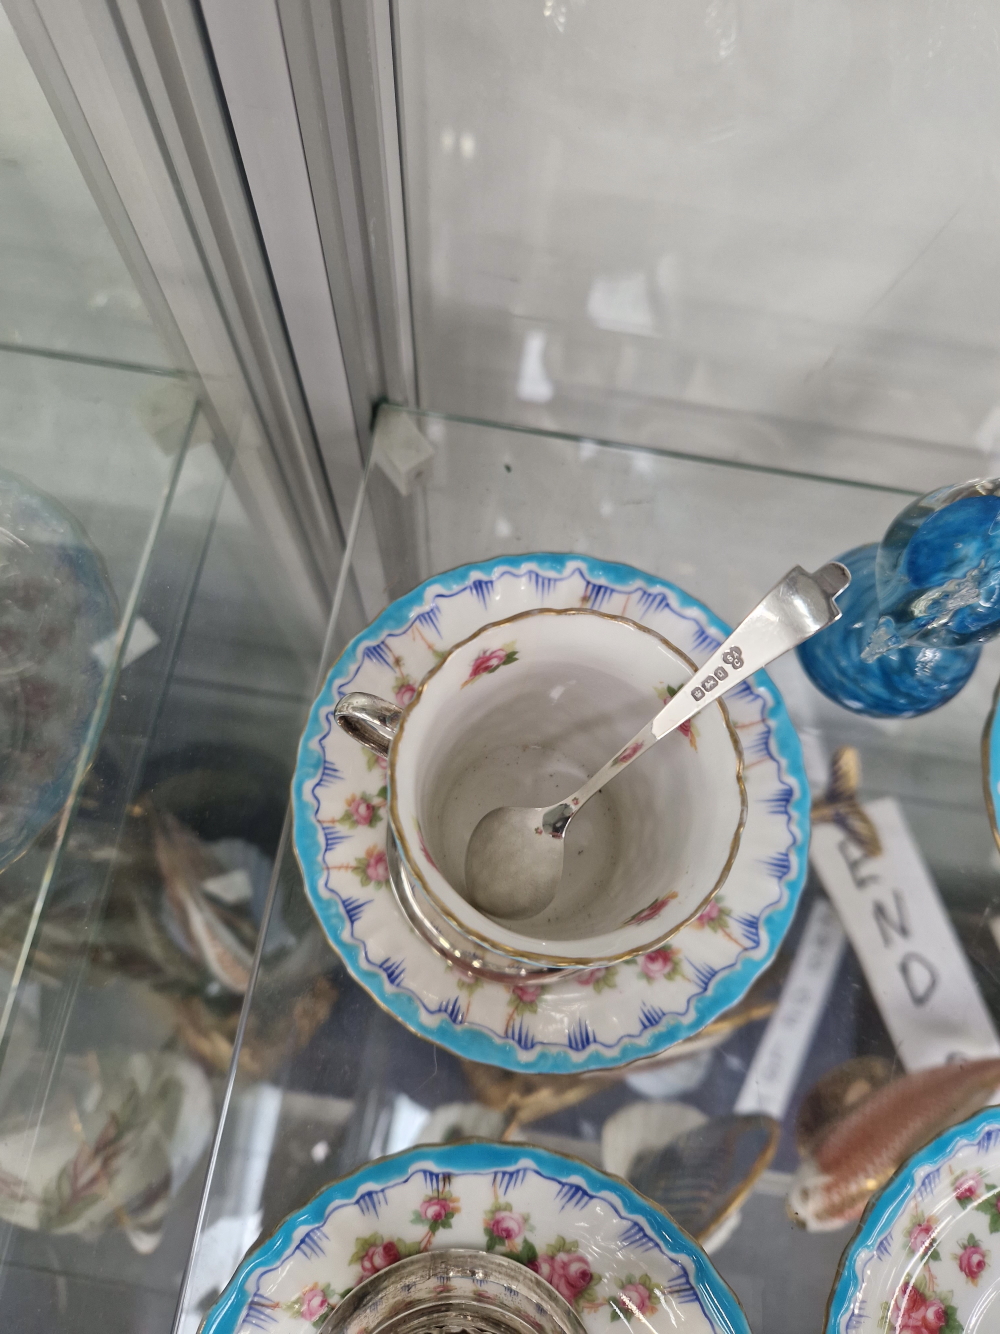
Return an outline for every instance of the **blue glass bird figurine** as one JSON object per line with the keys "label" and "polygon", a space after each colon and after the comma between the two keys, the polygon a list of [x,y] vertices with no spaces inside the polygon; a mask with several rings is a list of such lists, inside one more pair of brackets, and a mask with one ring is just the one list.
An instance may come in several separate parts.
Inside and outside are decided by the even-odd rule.
{"label": "blue glass bird figurine", "polygon": [[852,584],[839,601],[844,616],[798,649],[800,660],[811,680],[829,697],[854,712],[879,717],[913,717],[947,702],[966,684],[977,662],[981,644],[1000,633],[1000,479],[984,479],[941,488],[911,503],[895,518],[880,543],[855,549],[837,558],[851,570]]}

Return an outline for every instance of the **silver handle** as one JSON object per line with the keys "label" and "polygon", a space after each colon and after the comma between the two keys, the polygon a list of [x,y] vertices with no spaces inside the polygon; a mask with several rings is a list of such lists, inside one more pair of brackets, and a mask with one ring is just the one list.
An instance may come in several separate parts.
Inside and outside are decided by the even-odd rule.
{"label": "silver handle", "polygon": [[379,697],[361,692],[353,692],[339,700],[334,711],[335,722],[351,737],[379,756],[387,757],[404,710]]}

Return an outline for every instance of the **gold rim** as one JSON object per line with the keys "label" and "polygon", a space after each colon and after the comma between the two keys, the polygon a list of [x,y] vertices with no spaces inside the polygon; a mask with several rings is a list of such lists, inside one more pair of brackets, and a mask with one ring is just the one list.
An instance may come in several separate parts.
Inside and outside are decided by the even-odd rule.
{"label": "gold rim", "polygon": [[714,702],[720,710],[736,756],[736,777],[740,798],[740,813],[724,866],[714,886],[689,915],[654,940],[612,955],[590,956],[554,956],[525,949],[517,952],[458,920],[427,883],[416,863],[398,812],[395,777],[395,763],[399,740],[427,685],[456,652],[485,632],[499,629],[531,617],[546,616],[589,616],[619,623],[655,638],[680,658],[694,675],[698,667],[682,650],[651,628],[627,618],[580,608],[536,608],[480,627],[453,647],[422,679],[414,696],[404,711],[390,750],[388,765],[390,800],[390,819],[408,869],[445,918],[468,939],[518,961],[565,967],[609,966],[659,948],[698,916],[718,893],[730,873],[738,851],[748,812],[748,800],[743,776],[744,762],[742,746],[723,699]]}
{"label": "gold rim", "polygon": [[998,827],[995,803],[990,772],[991,735],[1000,699],[1000,678],[994,690],[992,701],[981,738],[981,764],[983,788],[986,808],[995,844],[1000,850],[1000,831]]}

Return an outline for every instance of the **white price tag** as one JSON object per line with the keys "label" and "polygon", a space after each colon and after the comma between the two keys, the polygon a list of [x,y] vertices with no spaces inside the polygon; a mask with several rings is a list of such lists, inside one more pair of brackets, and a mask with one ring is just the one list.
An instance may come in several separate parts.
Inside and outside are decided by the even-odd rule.
{"label": "white price tag", "polygon": [[739,1114],[763,1113],[782,1121],[796,1086],[818,1024],[824,1010],[845,947],[845,935],[836,911],[827,900],[819,900],[813,905],[797,952],[777,1006],[770,1019],[752,1060],[733,1110]]}
{"label": "white price tag", "polygon": [[962,948],[896,801],[885,797],[863,807],[878,829],[883,851],[879,857],[869,857],[835,825],[821,824],[813,827],[809,856],[840,916],[904,1067],[909,1071],[931,1067],[959,1057],[974,1058],[1000,1056],[1000,1041]]}

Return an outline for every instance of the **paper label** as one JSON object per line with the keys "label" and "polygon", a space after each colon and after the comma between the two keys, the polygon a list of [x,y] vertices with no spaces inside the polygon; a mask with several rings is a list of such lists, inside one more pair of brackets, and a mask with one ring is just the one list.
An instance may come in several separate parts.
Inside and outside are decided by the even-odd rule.
{"label": "paper label", "polygon": [[1000,1056],[1000,1041],[967,959],[897,803],[889,797],[866,804],[865,809],[879,831],[883,853],[870,858],[834,824],[814,825],[809,857],[838,911],[905,1070],[918,1070],[956,1059]]}
{"label": "paper label", "polygon": [[[127,667],[139,657],[159,644],[160,638],[145,619],[140,616],[136,618],[132,625],[122,654],[121,669]],[[117,630],[91,646],[91,654],[106,671],[114,657],[117,641]]]}
{"label": "paper label", "polygon": [[782,1121],[798,1082],[800,1073],[827,1001],[845,947],[845,935],[836,911],[827,900],[819,900],[813,905],[798,949],[777,1006],[770,1019],[752,1060],[734,1107],[735,1113],[746,1114],[761,1112]]}

